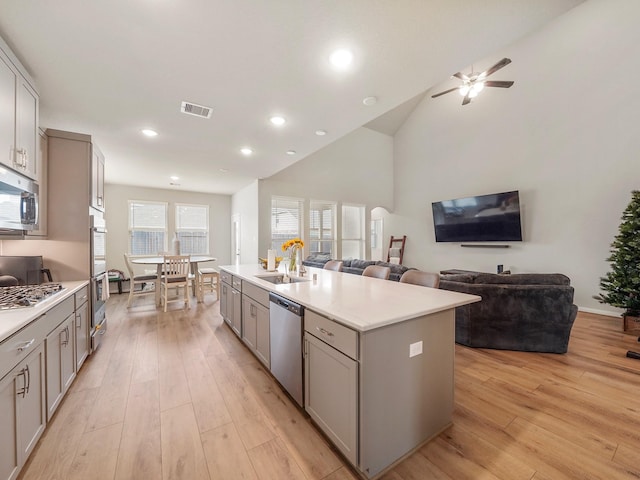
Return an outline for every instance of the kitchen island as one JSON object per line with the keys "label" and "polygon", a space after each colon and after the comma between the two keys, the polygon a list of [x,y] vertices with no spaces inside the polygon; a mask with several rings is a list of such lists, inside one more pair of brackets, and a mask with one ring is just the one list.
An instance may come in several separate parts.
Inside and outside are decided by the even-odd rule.
{"label": "kitchen island", "polygon": [[[269,293],[275,293],[303,306],[304,312],[300,353],[304,358],[304,408],[311,418],[364,478],[375,478],[450,425],[454,404],[454,307],[482,300],[477,296],[308,267],[305,276],[288,283],[276,283],[282,272],[267,272],[259,265],[221,266],[222,287],[221,314],[233,329],[252,349],[268,368],[268,346],[256,346],[246,340],[245,327],[260,330],[262,323],[269,321],[269,315],[255,316],[253,305],[262,308]],[[278,353],[271,350],[270,357]]]}

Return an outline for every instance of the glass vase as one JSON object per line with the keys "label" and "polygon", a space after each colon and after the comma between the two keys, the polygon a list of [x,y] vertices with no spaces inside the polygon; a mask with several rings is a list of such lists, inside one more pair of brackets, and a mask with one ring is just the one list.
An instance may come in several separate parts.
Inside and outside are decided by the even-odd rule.
{"label": "glass vase", "polygon": [[291,254],[290,252],[289,266],[288,270],[290,275],[294,275],[296,273],[297,265],[297,253],[296,249],[292,249]]}

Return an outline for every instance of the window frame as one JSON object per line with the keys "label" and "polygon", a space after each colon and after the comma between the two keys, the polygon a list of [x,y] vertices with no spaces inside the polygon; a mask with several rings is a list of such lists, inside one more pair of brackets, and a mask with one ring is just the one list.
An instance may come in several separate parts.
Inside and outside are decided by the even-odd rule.
{"label": "window frame", "polygon": [[[278,252],[282,252],[281,247],[284,242],[292,238],[303,238],[304,224],[304,199],[293,197],[278,196],[274,195],[271,198],[270,223],[270,248],[274,249]],[[278,219],[274,219],[274,209],[294,209],[294,203],[297,210],[297,223],[296,232],[292,229],[285,233],[280,233],[277,239],[274,230],[274,222],[278,224]],[[292,204],[289,206],[285,205],[288,203]]]}
{"label": "window frame", "polygon": [[[319,244],[321,249],[318,252],[329,253],[334,259],[336,255],[337,240],[337,203],[329,201],[310,200],[309,205],[309,221],[308,236],[309,254],[317,253],[311,249],[311,245],[315,243]],[[330,225],[328,230],[330,234],[330,238],[324,238],[325,226],[325,212],[329,211],[330,219]],[[313,211],[319,212],[319,224],[318,228],[314,228]],[[329,250],[328,252],[321,246],[329,242]],[[318,236],[314,238],[313,234],[314,230],[318,230]]]}
{"label": "window frame", "polygon": [[[175,203],[174,208],[174,230],[175,234],[181,243],[180,249],[182,254],[201,255],[210,255],[210,228],[209,224],[210,214],[210,206],[206,204]],[[201,208],[205,210],[205,214],[204,216],[206,223],[206,228],[182,228],[180,225],[180,218],[179,209],[182,207],[186,207]],[[186,241],[185,243],[180,234],[182,232],[205,232],[205,251],[201,252],[192,252],[185,250]]]}
{"label": "window frame", "polygon": [[[134,252],[133,250],[134,232],[138,231],[143,232],[163,232],[162,248],[161,251],[167,251],[168,245],[168,202],[163,202],[148,200],[130,200],[128,202],[128,236],[129,236],[127,249],[129,254],[139,257],[147,257],[156,256],[161,252],[159,251],[154,252],[148,251],[145,253]],[[164,208],[164,227],[137,227],[134,224],[133,211],[133,207],[135,204],[161,206]]]}

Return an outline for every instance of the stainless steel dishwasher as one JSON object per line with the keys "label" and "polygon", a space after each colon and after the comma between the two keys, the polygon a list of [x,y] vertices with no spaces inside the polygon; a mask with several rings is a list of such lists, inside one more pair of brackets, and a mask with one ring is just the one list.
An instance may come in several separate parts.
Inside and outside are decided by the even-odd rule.
{"label": "stainless steel dishwasher", "polygon": [[303,334],[303,319],[304,307],[276,294],[270,293],[270,345],[271,359],[270,366],[272,374],[291,396],[299,406],[303,408],[303,375],[302,356]]}

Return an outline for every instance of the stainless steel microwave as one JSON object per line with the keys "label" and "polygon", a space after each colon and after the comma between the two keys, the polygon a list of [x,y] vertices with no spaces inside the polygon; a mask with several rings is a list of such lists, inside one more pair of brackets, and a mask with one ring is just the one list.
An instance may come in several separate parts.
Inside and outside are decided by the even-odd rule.
{"label": "stainless steel microwave", "polygon": [[37,183],[0,165],[0,234],[18,234],[26,231],[35,229],[38,224],[38,196],[39,188]]}

